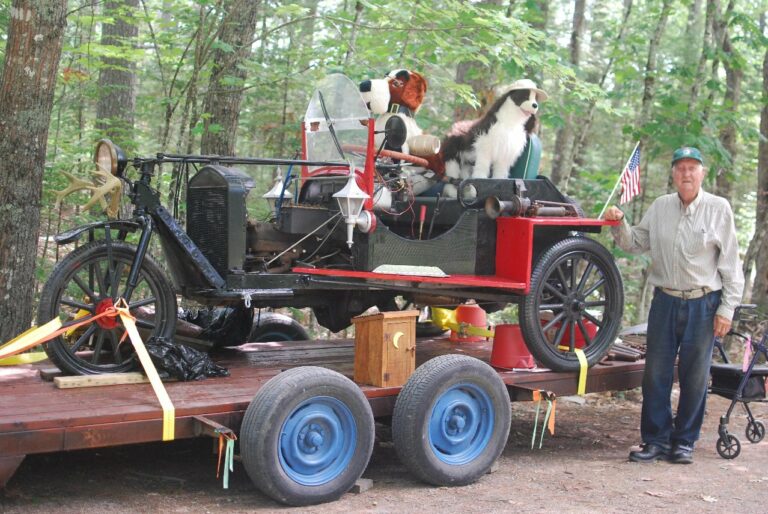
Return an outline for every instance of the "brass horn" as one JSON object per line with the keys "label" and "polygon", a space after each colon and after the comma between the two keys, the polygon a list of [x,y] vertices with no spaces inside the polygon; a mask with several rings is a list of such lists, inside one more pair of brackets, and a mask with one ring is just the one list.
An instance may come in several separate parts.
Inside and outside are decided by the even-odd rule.
{"label": "brass horn", "polygon": [[520,197],[516,195],[513,195],[510,200],[501,200],[497,197],[493,196],[486,199],[485,204],[485,212],[490,218],[495,219],[503,213],[508,213],[512,216],[524,216],[527,211],[531,207],[531,203],[530,199]]}

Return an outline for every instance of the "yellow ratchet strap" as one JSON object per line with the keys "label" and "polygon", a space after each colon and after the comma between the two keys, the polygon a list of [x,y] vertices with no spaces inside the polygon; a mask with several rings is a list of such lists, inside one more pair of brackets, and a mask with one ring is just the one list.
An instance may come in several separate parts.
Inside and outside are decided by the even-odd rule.
{"label": "yellow ratchet strap", "polygon": [[580,367],[578,382],[577,393],[579,395],[585,395],[586,391],[586,385],[588,365],[587,359],[583,350],[579,348],[574,349],[576,354],[579,361]]}
{"label": "yellow ratchet strap", "polygon": [[[588,368],[588,362],[585,354],[583,350],[579,348],[574,348],[574,352],[576,355],[579,362],[580,368],[577,389],[577,394],[583,396],[586,392],[586,384]],[[560,345],[557,349],[564,351],[569,351],[569,347]]]}
{"label": "yellow ratchet strap", "polygon": [[0,359],[4,359],[22,352],[33,347],[58,335],[63,323],[56,317],[42,326],[38,327],[33,327],[1,346],[0,347]]}
{"label": "yellow ratchet strap", "polygon": [[175,435],[175,409],[171,400],[164,386],[137,330],[135,323],[135,318],[129,313],[128,306],[124,299],[121,297],[115,305],[115,307],[125,327],[132,344],[156,395],[163,409],[163,441],[169,441],[174,439]]}
{"label": "yellow ratchet strap", "polygon": [[23,353],[2,359],[0,359],[0,366],[9,366],[35,363],[47,359],[47,354],[44,352],[30,352],[26,353]]}
{"label": "yellow ratchet strap", "polygon": [[114,309],[110,308],[94,316],[79,316],[72,320],[65,322],[61,322],[59,318],[54,318],[42,326],[38,327],[33,327],[6,343],[0,346],[0,359],[4,359],[7,357],[18,354],[33,347],[48,341],[63,334],[70,333],[74,330],[80,327],[91,323],[102,317],[114,317],[118,314]]}

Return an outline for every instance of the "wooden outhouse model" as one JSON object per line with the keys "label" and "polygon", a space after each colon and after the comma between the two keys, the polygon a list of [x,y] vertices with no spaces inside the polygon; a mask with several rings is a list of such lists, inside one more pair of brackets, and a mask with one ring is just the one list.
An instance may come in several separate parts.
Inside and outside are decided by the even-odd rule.
{"label": "wooden outhouse model", "polygon": [[387,312],[357,317],[352,319],[355,326],[355,344],[354,379],[356,383],[385,387],[400,386],[404,384],[413,372],[415,368],[415,323],[420,311],[411,310],[407,311]]}

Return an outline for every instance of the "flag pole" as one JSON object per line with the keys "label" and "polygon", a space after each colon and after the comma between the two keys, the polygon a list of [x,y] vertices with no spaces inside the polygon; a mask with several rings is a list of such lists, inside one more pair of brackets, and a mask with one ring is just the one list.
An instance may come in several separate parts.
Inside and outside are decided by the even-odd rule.
{"label": "flag pole", "polygon": [[639,145],[640,141],[638,141],[630,154],[627,162],[623,168],[611,192],[600,213],[597,219],[602,219],[603,216],[608,206],[610,201],[615,193],[620,183],[621,179],[623,175],[626,171],[633,156]]}

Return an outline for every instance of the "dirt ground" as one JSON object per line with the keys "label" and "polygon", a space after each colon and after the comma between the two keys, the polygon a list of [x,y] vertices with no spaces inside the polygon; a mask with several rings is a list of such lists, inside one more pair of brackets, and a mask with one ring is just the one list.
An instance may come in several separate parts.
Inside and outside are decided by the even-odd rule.
{"label": "dirt ground", "polygon": [[[729,426],[742,442],[742,454],[735,460],[723,460],[715,451],[718,417],[725,412],[729,401],[715,396],[710,397],[705,424],[692,465],[628,463],[627,452],[638,440],[639,404],[637,390],[615,395],[595,394],[582,398],[562,398],[558,401],[555,437],[545,436],[542,449],[530,449],[535,409],[533,403],[514,403],[511,436],[494,472],[474,484],[458,488],[433,487],[419,482],[401,465],[383,427],[365,477],[373,480],[373,488],[359,494],[348,493],[335,503],[294,510],[312,512],[628,512],[652,511],[679,512],[765,512],[768,501],[768,441],[750,445],[744,436],[745,419],[739,407]],[[258,492],[238,461],[227,491],[215,477],[216,461],[210,440],[201,439],[96,450],[29,456],[0,495],[0,513],[50,513],[162,512],[179,513],[218,512],[262,512],[288,510]],[[758,417],[768,421],[768,404],[751,404]]]}

